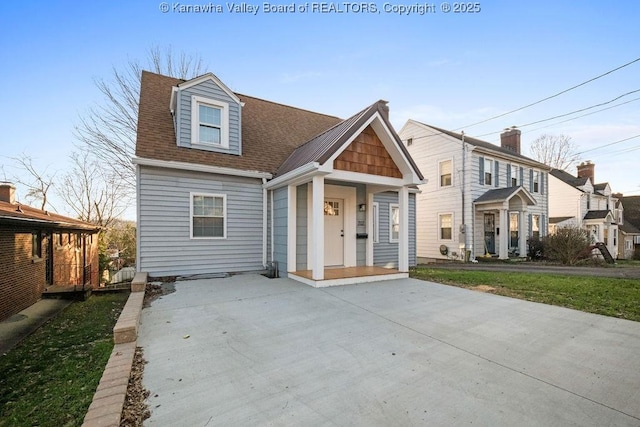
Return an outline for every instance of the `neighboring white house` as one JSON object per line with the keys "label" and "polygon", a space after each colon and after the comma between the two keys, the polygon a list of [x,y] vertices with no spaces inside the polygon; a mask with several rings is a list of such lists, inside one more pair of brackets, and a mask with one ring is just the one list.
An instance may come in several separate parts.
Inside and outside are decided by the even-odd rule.
{"label": "neighboring white house", "polygon": [[577,178],[563,170],[555,169],[550,172],[549,187],[549,213],[550,217],[549,232],[553,233],[557,228],[565,226],[576,226],[586,228],[589,232],[592,243],[603,242],[614,259],[618,257],[619,224],[623,222],[622,208],[618,204],[618,199],[614,196],[608,183],[594,184],[595,163],[588,161],[577,166]]}
{"label": "neighboring white house", "polygon": [[526,256],[528,250],[527,239],[532,236],[540,237],[546,234],[548,213],[547,176],[550,167],[520,154],[520,130],[510,129],[501,135],[501,146],[415,121],[410,119],[401,130],[399,134],[409,153],[424,173],[428,183],[419,186],[421,193],[417,195],[417,253],[419,262],[426,262],[438,259],[463,259],[468,251],[471,259],[481,256],[497,256],[502,259]]}
{"label": "neighboring white house", "polygon": [[624,198],[622,194],[618,193],[613,195],[618,199],[618,204],[621,215],[619,216],[622,220],[619,225],[620,236],[619,239],[619,258],[628,259],[632,259],[640,254],[640,196],[628,196]]}
{"label": "neighboring white house", "polygon": [[143,71],[142,76],[136,154],[138,234],[137,268],[152,276],[185,275],[255,271],[277,263],[282,274],[315,287],[408,276],[409,267],[415,264],[415,192],[423,177],[389,122],[387,102],[379,100],[346,120],[235,93],[211,73],[186,81]]}

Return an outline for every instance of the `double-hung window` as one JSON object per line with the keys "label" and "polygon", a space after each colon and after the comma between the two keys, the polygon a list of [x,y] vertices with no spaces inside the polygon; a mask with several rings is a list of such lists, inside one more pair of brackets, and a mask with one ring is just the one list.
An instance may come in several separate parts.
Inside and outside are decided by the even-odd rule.
{"label": "double-hung window", "polygon": [[531,223],[532,236],[535,240],[540,238],[540,216],[538,215],[532,215],[532,225]]}
{"label": "double-hung window", "polygon": [[390,204],[389,215],[390,213],[389,228],[390,228],[389,233],[389,242],[394,243],[399,241],[399,230],[400,212],[398,204]]}
{"label": "double-hung window", "polygon": [[447,187],[452,185],[452,160],[447,160],[439,162],[440,183],[440,187]]}
{"label": "double-hung window", "polygon": [[539,188],[540,172],[538,171],[533,171],[533,176],[532,189],[534,193],[538,193],[539,192]]}
{"label": "double-hung window", "polygon": [[486,159],[485,157],[484,162],[484,184],[487,185],[492,185],[492,179],[493,161],[490,159]]}
{"label": "double-hung window", "polygon": [[191,238],[226,238],[226,196],[214,194],[197,194],[191,193]]}
{"label": "double-hung window", "polygon": [[440,240],[452,240],[452,236],[453,216],[452,214],[439,214],[439,236]]}
{"label": "double-hung window", "polygon": [[32,235],[32,257],[35,258],[42,258],[42,233],[40,232],[33,232]]}
{"label": "double-hung window", "polygon": [[197,96],[192,96],[192,143],[224,148],[228,148],[229,144],[228,139],[228,104],[221,102]]}
{"label": "double-hung window", "polygon": [[511,179],[510,186],[512,187],[516,187],[519,185],[518,181],[519,173],[519,169],[517,165],[511,165]]}

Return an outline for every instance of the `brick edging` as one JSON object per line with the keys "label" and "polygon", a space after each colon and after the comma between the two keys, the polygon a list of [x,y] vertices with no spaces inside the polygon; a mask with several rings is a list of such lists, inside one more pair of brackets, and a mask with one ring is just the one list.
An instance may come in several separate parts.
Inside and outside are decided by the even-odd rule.
{"label": "brick edging", "polygon": [[132,368],[137,342],[137,335],[140,316],[142,309],[147,278],[146,273],[137,273],[132,284],[132,291],[114,327],[114,348],[106,365],[100,381],[84,419],[82,427],[119,427]]}

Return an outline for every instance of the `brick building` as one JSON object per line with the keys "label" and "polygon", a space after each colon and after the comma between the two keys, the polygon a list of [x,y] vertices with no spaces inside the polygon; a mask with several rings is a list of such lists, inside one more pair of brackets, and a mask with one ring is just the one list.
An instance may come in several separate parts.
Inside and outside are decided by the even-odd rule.
{"label": "brick building", "polygon": [[53,286],[80,289],[99,285],[98,249],[98,228],[94,225],[53,213],[26,206],[15,201],[15,187],[7,183],[0,183],[0,321],[15,314],[39,300],[47,289]]}

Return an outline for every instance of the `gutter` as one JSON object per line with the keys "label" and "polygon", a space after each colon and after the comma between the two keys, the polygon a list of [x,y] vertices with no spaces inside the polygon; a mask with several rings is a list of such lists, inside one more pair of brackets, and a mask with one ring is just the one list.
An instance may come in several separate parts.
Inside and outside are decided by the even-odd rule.
{"label": "gutter", "polygon": [[309,178],[318,171],[321,165],[317,162],[312,162],[304,165],[292,171],[288,172],[281,176],[275,178],[268,182],[269,183],[264,184],[264,188],[272,190],[285,185],[291,185],[291,181],[302,180],[309,174]]}

